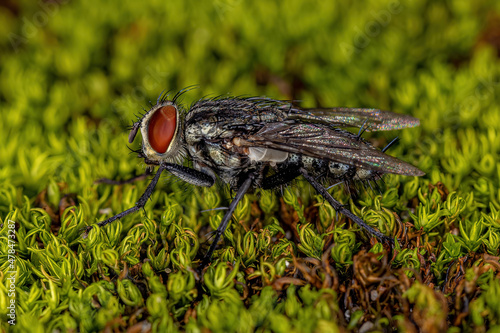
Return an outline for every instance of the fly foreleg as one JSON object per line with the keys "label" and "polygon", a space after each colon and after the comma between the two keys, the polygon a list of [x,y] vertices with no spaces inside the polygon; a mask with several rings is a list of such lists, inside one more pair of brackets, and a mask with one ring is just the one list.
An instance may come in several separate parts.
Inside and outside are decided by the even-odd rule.
{"label": "fly foreleg", "polygon": [[205,187],[209,187],[214,186],[215,180],[212,176],[197,170],[179,165],[175,164],[166,164],[166,170],[182,180],[193,185]]}
{"label": "fly foreleg", "polygon": [[95,181],[93,182],[96,184],[120,185],[127,184],[146,179],[148,176],[152,174],[152,169],[148,167],[144,173],[140,175],[124,180],[114,180],[106,178],[102,178]]}
{"label": "fly foreleg", "polygon": [[[100,228],[114,221],[143,208],[154,191],[154,189],[158,182],[161,174],[165,169],[179,178],[189,183],[199,186],[211,187],[215,183],[215,179],[208,175],[199,171],[175,164],[167,163],[161,163],[154,177],[142,195],[137,202],[135,206],[120,213],[104,221],[97,223]],[[87,228],[87,233],[92,229],[92,225]]]}

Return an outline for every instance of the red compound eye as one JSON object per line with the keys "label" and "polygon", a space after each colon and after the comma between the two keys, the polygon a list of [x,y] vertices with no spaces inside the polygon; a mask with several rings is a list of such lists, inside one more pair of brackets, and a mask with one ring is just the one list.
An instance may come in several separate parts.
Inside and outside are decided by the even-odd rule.
{"label": "red compound eye", "polygon": [[156,152],[161,153],[165,153],[169,146],[171,142],[176,129],[177,115],[176,108],[171,105],[162,107],[154,113],[149,122],[148,129],[148,136],[149,142],[151,146]]}

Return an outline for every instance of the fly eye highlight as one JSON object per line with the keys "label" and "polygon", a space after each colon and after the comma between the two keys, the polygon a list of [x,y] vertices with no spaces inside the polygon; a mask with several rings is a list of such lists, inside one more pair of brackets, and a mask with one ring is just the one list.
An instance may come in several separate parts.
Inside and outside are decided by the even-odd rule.
{"label": "fly eye highlight", "polygon": [[171,143],[177,128],[177,110],[175,106],[171,105],[167,105],[156,110],[149,120],[147,132],[148,140],[151,147],[153,149],[158,153],[162,154],[167,151]]}

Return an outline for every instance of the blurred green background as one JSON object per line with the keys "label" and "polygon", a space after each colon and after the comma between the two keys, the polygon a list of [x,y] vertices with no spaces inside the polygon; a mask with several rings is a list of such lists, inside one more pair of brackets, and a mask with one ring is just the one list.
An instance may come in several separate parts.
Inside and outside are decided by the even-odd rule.
{"label": "blurred green background", "polygon": [[[500,324],[498,268],[500,241],[500,2],[491,0],[465,1],[275,1],[218,0],[214,1],[0,1],[0,217],[2,224],[0,306],[1,330],[20,331],[68,330],[93,331],[142,325],[143,330],[206,329],[213,331],[316,331],[380,329],[398,325],[403,331],[413,325],[422,329],[488,327]],[[93,184],[99,178],[125,179],[144,171],[145,165],[127,148],[127,127],[164,90],[176,91],[191,85],[199,86],[182,97],[186,106],[203,96],[232,95],[260,96],[299,101],[302,107],[374,107],[412,115],[421,119],[420,128],[365,136],[381,148],[397,134],[402,139],[389,153],[413,164],[428,173],[423,178],[389,177],[383,197],[367,192],[350,209],[376,227],[389,234],[401,228],[392,212],[398,213],[413,233],[421,233],[409,241],[390,265],[391,269],[413,268],[409,292],[402,296],[412,313],[393,307],[389,315],[376,307],[367,309],[360,300],[342,301],[346,288],[324,288],[308,281],[304,288],[285,287],[282,292],[273,283],[283,276],[293,276],[280,260],[291,256],[320,258],[331,252],[331,262],[342,279],[352,280],[354,256],[360,251],[381,252],[381,244],[371,245],[360,230],[327,229],[335,215],[303,183],[285,192],[285,203],[295,211],[300,242],[267,238],[263,234],[278,235],[284,218],[277,193],[252,195],[240,207],[235,218],[251,225],[258,215],[264,222],[264,232],[233,225],[226,235],[226,245],[214,256],[221,259],[199,281],[191,268],[203,252],[209,225],[216,228],[221,212],[199,213],[226,203],[228,192],[188,188],[165,177],[143,213],[137,213],[82,240],[80,229],[132,206],[144,190],[147,182],[118,187]],[[17,223],[17,325],[7,325],[8,219]],[[453,289],[434,295],[432,284],[444,289],[449,280],[446,270],[460,261],[474,285],[467,295],[471,308],[454,304]],[[318,219],[311,222],[307,207],[316,207]],[[350,198],[339,189],[334,194],[347,204]],[[449,312],[437,305],[445,294]],[[282,245],[290,252],[267,252]],[[247,285],[253,298],[242,299]],[[345,247],[329,250],[330,243]],[[245,249],[254,245],[253,256]]]}

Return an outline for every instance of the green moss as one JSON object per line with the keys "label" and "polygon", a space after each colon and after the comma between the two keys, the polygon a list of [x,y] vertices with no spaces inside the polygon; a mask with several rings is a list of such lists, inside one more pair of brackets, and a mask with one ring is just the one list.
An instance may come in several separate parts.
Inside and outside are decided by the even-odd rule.
{"label": "green moss", "polygon": [[[0,329],[16,332],[124,330],[130,326],[155,331],[193,331],[332,332],[344,330],[382,330],[392,326],[404,330],[482,330],[498,328],[500,225],[500,46],[495,34],[499,27],[500,5],[495,1],[363,1],[354,5],[339,1],[253,1],[235,0],[195,1],[102,2],[79,0],[35,3],[23,1],[0,6],[0,242]],[[133,206],[148,185],[145,181],[117,187],[93,183],[100,178],[125,179],[145,171],[145,165],[127,149],[127,125],[165,89],[176,91],[194,83],[200,86],[183,96],[186,106],[204,95],[254,95],[301,101],[303,107],[330,106],[375,107],[413,115],[421,119],[421,127],[393,133],[365,134],[380,148],[398,134],[401,140],[389,153],[417,166],[427,173],[424,177],[387,176],[382,194],[366,192],[354,203],[339,186],[331,193],[370,225],[402,241],[391,254],[329,206],[303,182],[276,192],[256,191],[240,203],[209,268],[201,274],[195,271],[210,241],[210,230],[216,228],[225,212],[211,209],[226,205],[231,194],[219,187],[204,189],[191,187],[170,177],[164,177],[144,210],[103,228],[94,228],[85,239],[81,236],[86,227]],[[11,281],[15,269],[16,326],[8,325]],[[15,247],[9,240],[10,221],[15,221]]]}

